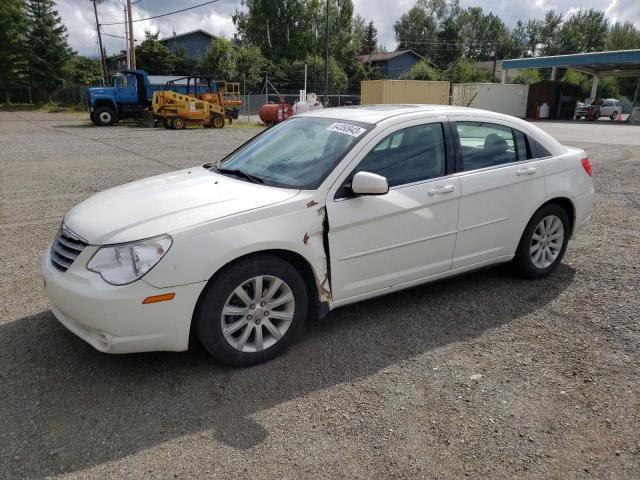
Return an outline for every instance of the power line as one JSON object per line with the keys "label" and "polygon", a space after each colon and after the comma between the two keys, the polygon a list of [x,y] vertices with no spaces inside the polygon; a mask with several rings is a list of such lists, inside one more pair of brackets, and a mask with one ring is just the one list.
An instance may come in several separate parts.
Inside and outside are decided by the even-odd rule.
{"label": "power line", "polygon": [[[209,0],[209,1],[189,7],[182,9],[170,12],[163,14],[152,16],[144,18],[132,20],[133,23],[149,20],[155,19],[168,16],[190,10],[220,1],[221,0]],[[105,26],[112,25],[122,25],[126,22],[112,22],[110,23],[106,23],[100,24]]]}

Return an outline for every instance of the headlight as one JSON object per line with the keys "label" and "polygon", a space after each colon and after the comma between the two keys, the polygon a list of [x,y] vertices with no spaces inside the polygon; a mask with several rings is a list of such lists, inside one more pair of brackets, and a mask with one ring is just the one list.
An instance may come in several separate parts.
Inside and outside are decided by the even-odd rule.
{"label": "headlight", "polygon": [[159,262],[169,249],[172,243],[170,235],[162,235],[150,239],[100,248],[93,256],[87,265],[87,269],[100,274],[104,281],[114,285],[125,285],[141,278]]}

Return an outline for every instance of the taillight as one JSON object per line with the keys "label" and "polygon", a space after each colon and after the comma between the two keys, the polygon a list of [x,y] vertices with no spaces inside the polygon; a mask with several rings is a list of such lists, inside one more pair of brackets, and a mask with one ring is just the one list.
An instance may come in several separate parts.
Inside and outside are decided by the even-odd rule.
{"label": "taillight", "polygon": [[583,158],[581,161],[583,167],[586,173],[591,177],[593,176],[592,167],[588,158]]}

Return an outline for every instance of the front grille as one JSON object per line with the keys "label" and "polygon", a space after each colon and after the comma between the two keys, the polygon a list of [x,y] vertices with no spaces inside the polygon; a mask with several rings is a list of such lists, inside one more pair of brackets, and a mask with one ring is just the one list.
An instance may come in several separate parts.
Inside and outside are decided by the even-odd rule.
{"label": "front grille", "polygon": [[57,233],[52,246],[50,255],[52,264],[59,270],[65,272],[73,263],[87,245],[83,240],[63,227]]}

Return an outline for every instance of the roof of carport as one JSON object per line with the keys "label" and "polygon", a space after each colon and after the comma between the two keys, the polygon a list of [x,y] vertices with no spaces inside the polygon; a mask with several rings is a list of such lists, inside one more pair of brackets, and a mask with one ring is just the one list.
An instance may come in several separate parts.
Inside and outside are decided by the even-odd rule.
{"label": "roof of carport", "polygon": [[506,59],[502,61],[502,69],[546,68],[553,67],[569,67],[588,73],[601,75],[622,76],[626,75],[631,76],[640,75],[640,49],[634,50],[624,50],[551,56],[513,59]]}

